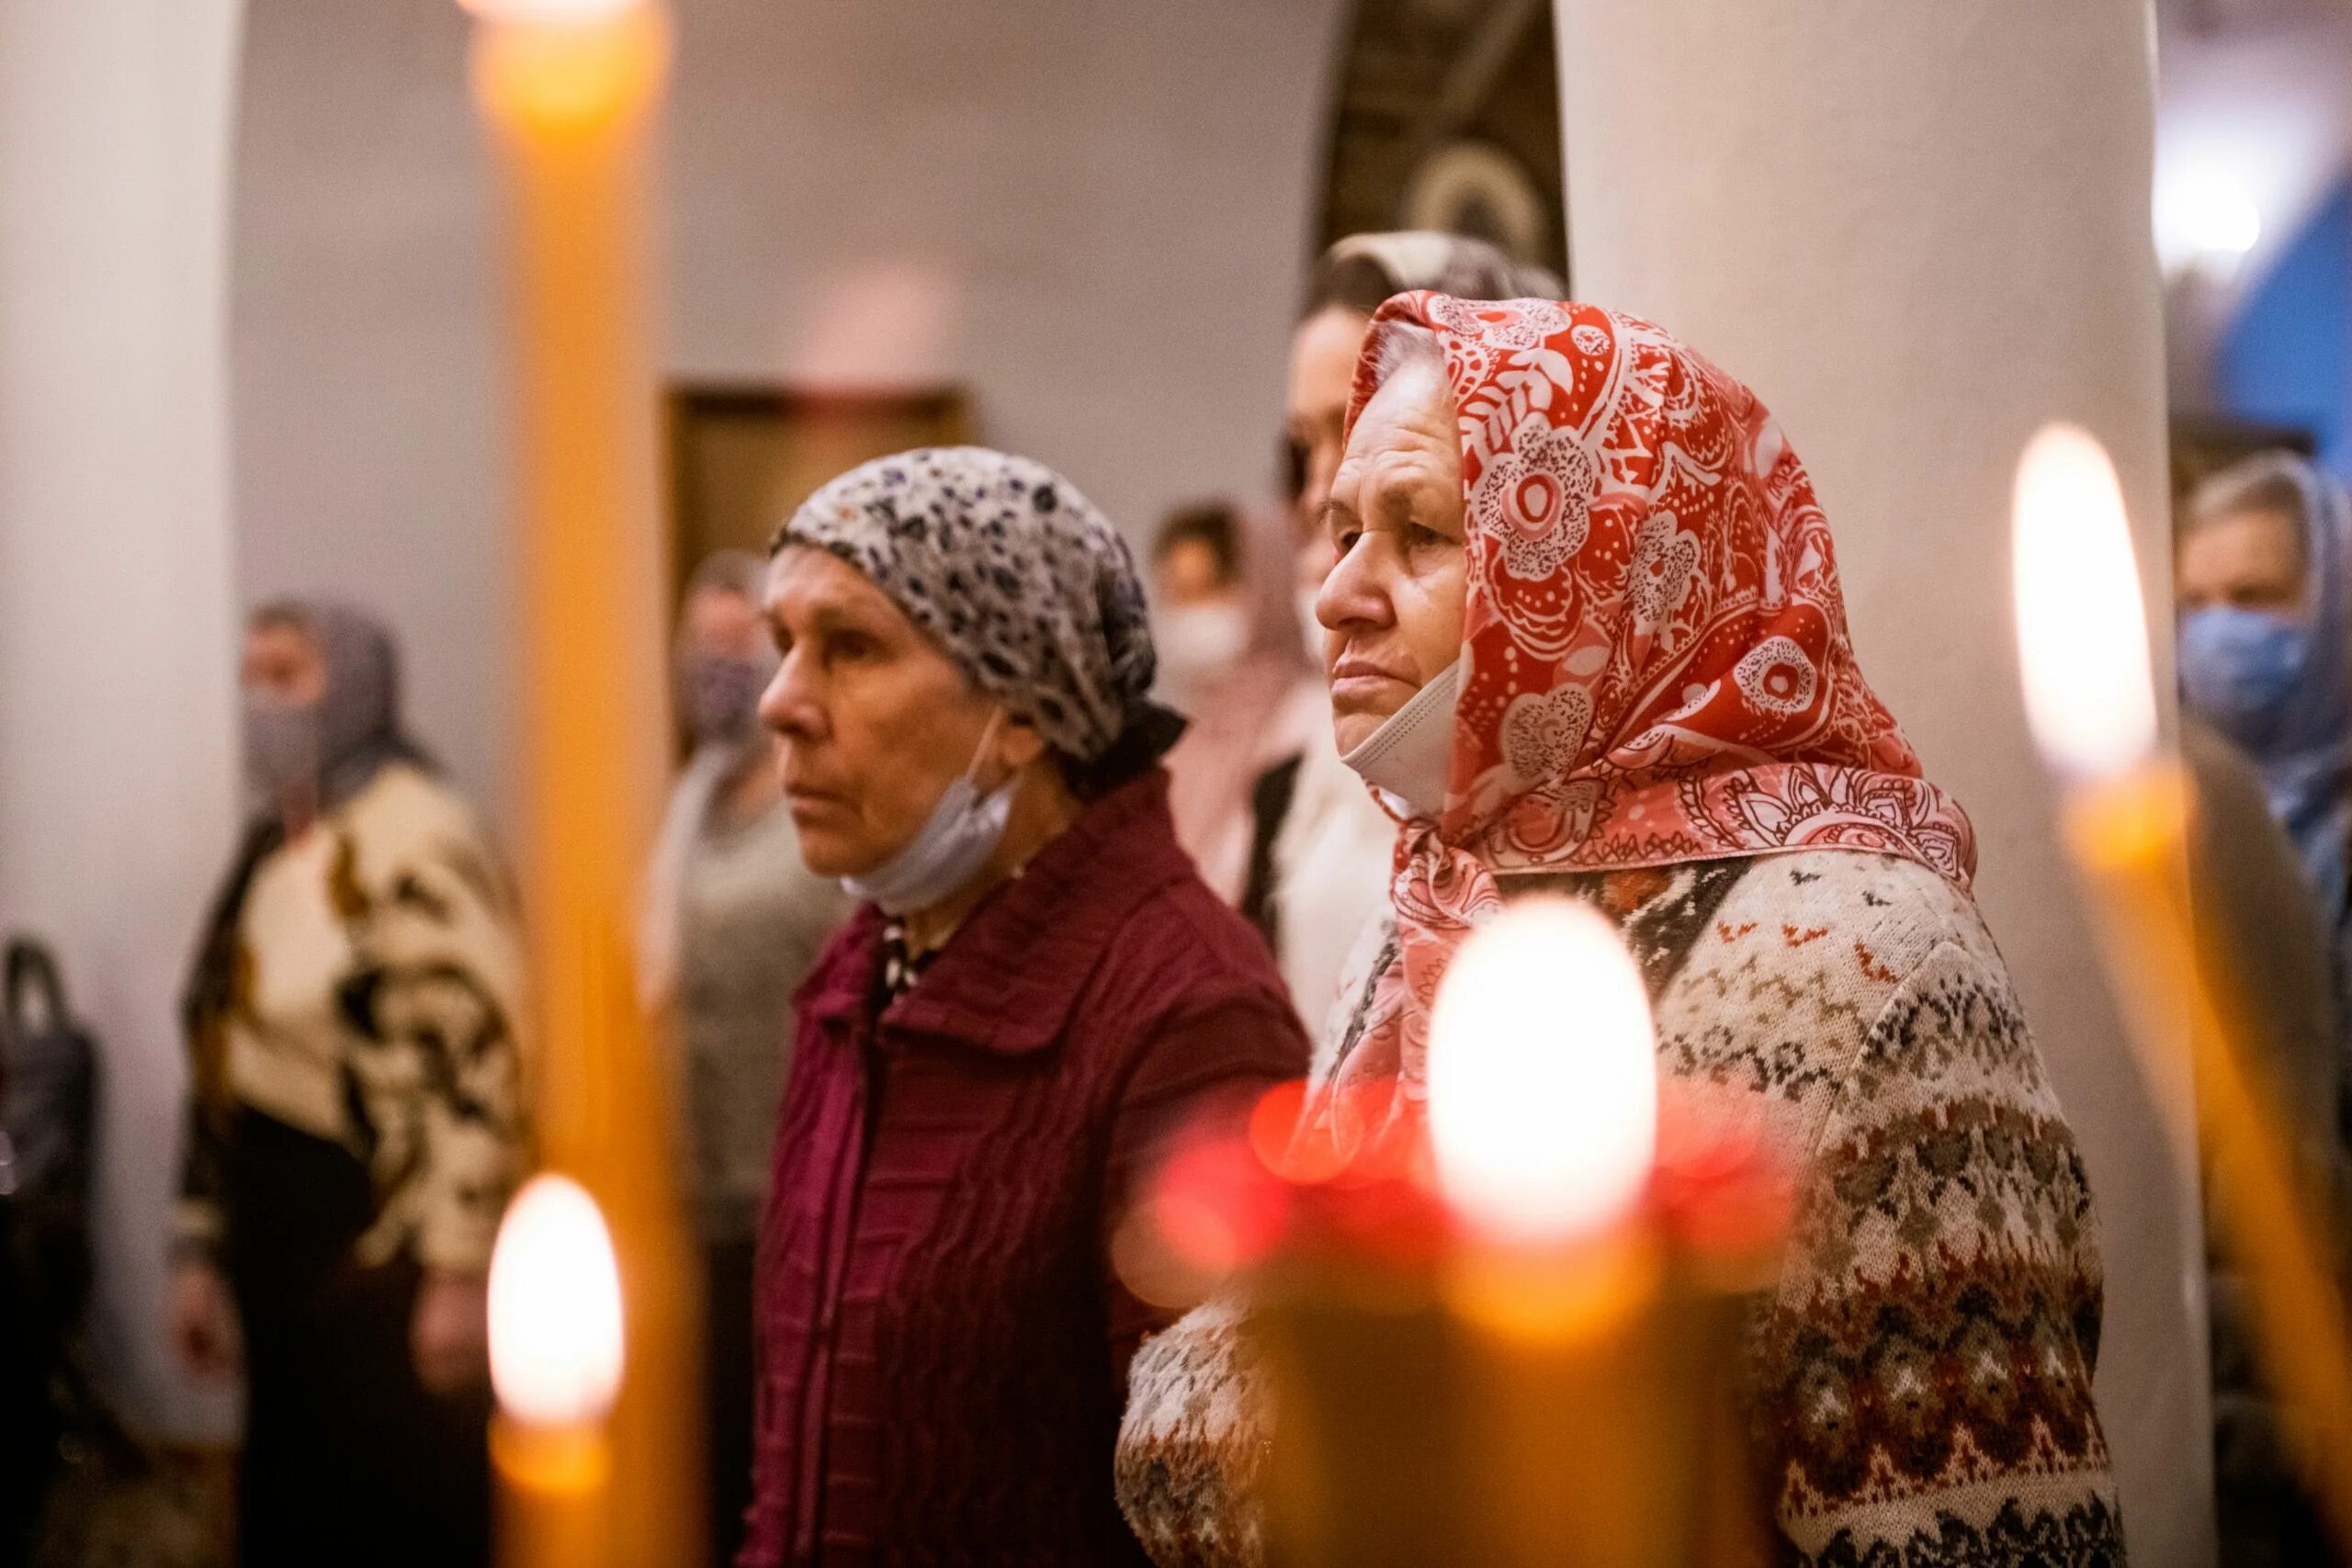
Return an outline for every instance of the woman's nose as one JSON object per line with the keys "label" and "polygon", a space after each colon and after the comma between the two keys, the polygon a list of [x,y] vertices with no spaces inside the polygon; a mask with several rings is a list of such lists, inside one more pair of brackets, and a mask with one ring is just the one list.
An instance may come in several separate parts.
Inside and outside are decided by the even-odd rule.
{"label": "woman's nose", "polygon": [[1324,579],[1315,602],[1317,623],[1331,631],[1343,631],[1356,626],[1385,626],[1394,623],[1393,610],[1372,557],[1371,536],[1360,536],[1353,547],[1341,555]]}
{"label": "woman's nose", "polygon": [[761,697],[757,711],[763,724],[786,739],[807,740],[821,738],[825,728],[823,708],[810,691],[797,652],[786,656]]}

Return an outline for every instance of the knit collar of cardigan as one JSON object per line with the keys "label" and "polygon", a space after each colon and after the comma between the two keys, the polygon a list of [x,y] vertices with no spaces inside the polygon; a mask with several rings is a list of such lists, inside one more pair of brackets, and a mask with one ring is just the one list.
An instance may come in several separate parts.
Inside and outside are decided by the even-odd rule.
{"label": "knit collar of cardigan", "polygon": [[[1003,1055],[1023,1055],[1046,1048],[1061,1037],[1077,1000],[1128,913],[1192,869],[1172,831],[1165,769],[1155,769],[1088,805],[1070,826],[1036,853],[1022,874],[995,891],[966,919],[927,965],[921,983],[884,1011],[880,1023],[897,1037],[926,1037]],[[852,1021],[870,1007],[876,989],[884,919],[870,904],[859,909],[832,954],[800,987],[797,1003],[803,1016],[829,1021]]]}

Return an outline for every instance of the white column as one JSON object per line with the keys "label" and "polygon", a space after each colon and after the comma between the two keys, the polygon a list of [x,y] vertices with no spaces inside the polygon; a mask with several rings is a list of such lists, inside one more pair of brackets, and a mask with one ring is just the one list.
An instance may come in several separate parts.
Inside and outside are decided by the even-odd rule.
{"label": "white column", "polygon": [[182,1434],[219,1427],[227,1407],[176,1379],[161,1333],[166,1213],[176,1156],[182,1064],[175,1000],[204,901],[233,843],[234,625],[225,486],[223,289],[227,165],[238,0],[9,0],[0,6],[0,925],[49,937],[62,954],[75,1004],[103,1040],[97,1362],[131,1419]]}
{"label": "white column", "polygon": [[2052,826],[2052,795],[2030,746],[2018,694],[2007,581],[2009,486],[2020,446],[2043,420],[2077,420],[2106,441],[2124,475],[2157,626],[2169,625],[2162,331],[2148,211],[2153,134],[2152,24],[2143,0],[1947,0],[1936,5],[1832,0],[1566,0],[1557,6],[1573,265],[1578,296],[1655,318],[1758,389],[1809,465],[1834,527],[1861,662],[1941,780],[1971,808],[1984,841],[1980,899],[2015,976],[2089,1166],[2103,1232],[2109,1286],[2098,1385],[2135,1568],[2212,1560],[2199,1224],[2098,975]]}

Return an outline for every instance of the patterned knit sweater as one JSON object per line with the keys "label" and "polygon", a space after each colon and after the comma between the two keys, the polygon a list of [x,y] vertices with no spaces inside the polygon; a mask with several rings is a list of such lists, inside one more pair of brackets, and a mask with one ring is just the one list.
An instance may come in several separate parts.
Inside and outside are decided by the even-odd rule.
{"label": "patterned knit sweater", "polygon": [[[1746,1095],[1800,1169],[1797,1223],[1777,1287],[1753,1303],[1744,1396],[1752,1446],[1789,1563],[1959,1568],[2122,1563],[2122,1532],[2091,1387],[2102,1297],[2099,1261],[2085,1171],[1994,943],[1969,900],[1922,866],[1863,853],[1819,851],[1649,872],[1506,881],[1507,894],[1541,886],[1592,901],[1620,921],[1654,991],[1662,1073]],[[1201,1307],[1146,1346],[1135,1360],[1117,1464],[1121,1506],[1161,1568],[1258,1568],[1265,1555],[1252,1493],[1267,1445],[1267,1401],[1240,1332],[1245,1307],[1229,1297]],[[1390,939],[1374,933],[1318,1045],[1316,1075],[1328,1077],[1352,1044]]]}

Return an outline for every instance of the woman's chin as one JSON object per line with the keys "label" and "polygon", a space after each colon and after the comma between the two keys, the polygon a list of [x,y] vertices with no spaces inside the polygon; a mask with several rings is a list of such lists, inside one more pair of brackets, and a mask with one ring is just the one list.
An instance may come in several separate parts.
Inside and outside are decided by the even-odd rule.
{"label": "woman's chin", "polygon": [[886,857],[874,852],[842,818],[840,808],[831,803],[795,799],[787,802],[797,835],[800,856],[809,872],[822,877],[846,877],[863,874]]}
{"label": "woman's chin", "polygon": [[1400,705],[1391,704],[1377,707],[1360,702],[1349,702],[1334,697],[1332,731],[1336,747],[1344,757],[1372,737]]}

